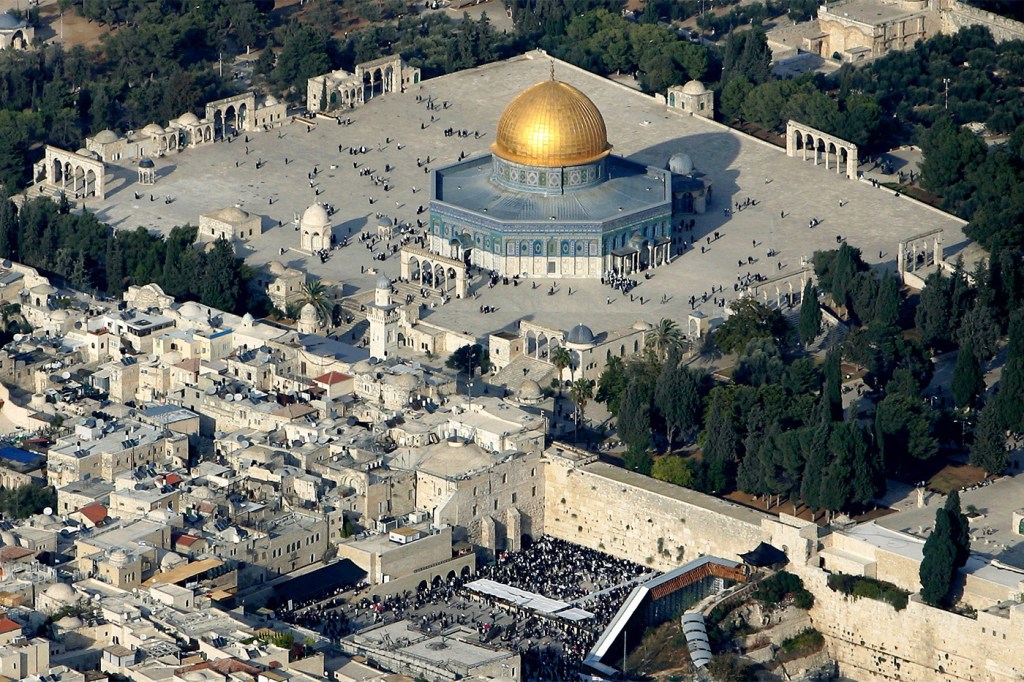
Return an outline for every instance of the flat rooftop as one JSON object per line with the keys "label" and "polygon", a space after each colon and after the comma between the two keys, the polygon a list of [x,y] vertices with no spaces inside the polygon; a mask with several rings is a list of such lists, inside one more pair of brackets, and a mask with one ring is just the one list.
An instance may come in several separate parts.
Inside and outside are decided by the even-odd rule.
{"label": "flat rooftop", "polygon": [[562,194],[546,194],[510,190],[492,181],[492,156],[486,155],[440,169],[435,173],[436,200],[479,214],[485,218],[510,222],[546,222],[556,215],[559,222],[574,222],[587,223],[617,219],[626,212],[635,213],[644,209],[669,206],[671,199],[666,181],[669,174],[661,171],[649,172],[645,166],[614,156],[607,157],[606,168],[609,180],[586,188],[567,190]]}
{"label": "flat rooftop", "polygon": [[476,632],[468,627],[459,626],[446,630],[441,636],[430,636],[414,628],[408,620],[393,623],[365,630],[349,637],[350,641],[360,646],[385,648],[390,651],[397,651],[434,664],[454,664],[471,668],[491,662],[503,660],[511,656],[512,652],[482,646],[473,642],[478,636]]}
{"label": "flat rooftop", "polygon": [[876,25],[928,13],[928,10],[908,10],[896,5],[883,3],[876,0],[849,0],[841,3],[834,3],[827,7],[827,14],[871,25]]}

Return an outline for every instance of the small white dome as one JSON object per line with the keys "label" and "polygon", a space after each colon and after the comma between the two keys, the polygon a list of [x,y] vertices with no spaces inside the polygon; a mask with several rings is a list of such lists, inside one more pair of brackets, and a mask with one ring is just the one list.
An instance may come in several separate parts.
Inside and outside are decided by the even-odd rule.
{"label": "small white dome", "polygon": [[379,289],[390,290],[392,285],[391,281],[387,276],[382,274],[378,279],[376,284],[376,288]]}
{"label": "small white dome", "polygon": [[707,90],[703,83],[697,80],[691,80],[684,85],[682,89],[682,93],[689,95],[701,95],[706,94]]}
{"label": "small white dome", "polygon": [[174,351],[169,351],[163,354],[162,361],[168,365],[176,365],[183,361],[183,356],[180,351],[172,350]]}
{"label": "small white dome", "polygon": [[107,144],[115,142],[119,139],[118,135],[109,129],[105,129],[95,135],[94,140],[98,143]]}
{"label": "small white dome", "polygon": [[641,320],[636,322],[632,325],[632,329],[640,331],[647,331],[653,329],[653,325],[645,321]]}
{"label": "small white dome", "polygon": [[680,152],[672,155],[669,160],[668,167],[671,172],[680,175],[687,175],[693,172],[694,165],[690,156],[684,152]]}
{"label": "small white dome", "polygon": [[242,318],[242,325],[246,327],[250,327],[254,325],[255,320],[252,314],[246,311]]}
{"label": "small white dome", "polygon": [[191,126],[196,125],[200,122],[198,118],[193,112],[187,112],[178,118],[178,123],[181,125]]}
{"label": "small white dome", "polygon": [[160,559],[160,566],[161,570],[166,571],[186,561],[183,557],[173,552],[168,552]]}
{"label": "small white dome", "polygon": [[77,594],[71,586],[65,583],[55,583],[46,589],[45,594],[49,599],[63,603],[71,603],[77,600]]}
{"label": "small white dome", "polygon": [[320,203],[315,203],[307,208],[303,214],[301,219],[301,223],[306,226],[317,227],[330,224],[330,219],[325,208]]}
{"label": "small white dome", "polygon": [[206,316],[201,306],[197,303],[193,301],[188,301],[181,305],[178,310],[178,313],[183,316],[190,318],[200,318]]}
{"label": "small white dome", "polygon": [[317,323],[317,314],[315,306],[311,303],[306,303],[301,309],[299,319],[303,322],[308,322]]}
{"label": "small white dome", "polygon": [[273,106],[278,104],[278,100],[272,95],[267,95],[264,101],[264,106]]}
{"label": "small white dome", "polygon": [[165,133],[164,128],[159,125],[155,123],[150,123],[141,130],[142,134],[150,136],[155,135],[159,136]]}

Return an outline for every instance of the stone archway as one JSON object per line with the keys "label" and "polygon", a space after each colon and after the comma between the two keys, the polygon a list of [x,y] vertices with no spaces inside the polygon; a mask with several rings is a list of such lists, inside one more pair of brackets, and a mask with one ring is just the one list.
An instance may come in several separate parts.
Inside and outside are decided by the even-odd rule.
{"label": "stone archway", "polygon": [[854,143],[841,139],[790,119],[787,123],[786,142],[787,156],[796,158],[798,150],[802,159],[806,161],[808,150],[812,151],[814,163],[818,165],[823,159],[826,170],[831,170],[831,159],[835,159],[835,169],[837,174],[843,172],[851,179],[856,179],[859,162],[858,149]]}

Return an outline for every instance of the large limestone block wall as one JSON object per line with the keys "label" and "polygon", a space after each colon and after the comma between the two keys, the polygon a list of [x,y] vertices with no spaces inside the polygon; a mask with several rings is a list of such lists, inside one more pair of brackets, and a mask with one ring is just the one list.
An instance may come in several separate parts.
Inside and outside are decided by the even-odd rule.
{"label": "large limestone block wall", "polygon": [[1024,39],[1024,23],[1019,22],[1000,15],[973,7],[957,0],[952,0],[945,8],[941,14],[942,20],[942,32],[952,34],[964,27],[982,25],[988,28],[997,42],[1001,42]]}
{"label": "large limestone block wall", "polygon": [[867,598],[855,599],[829,589],[826,584],[827,574],[817,569],[802,567],[796,569],[815,596],[815,605],[811,612],[815,627],[825,635],[829,652],[838,661],[843,676],[861,682],[1007,682],[1024,679],[1024,649],[1018,645],[1024,622],[1024,606],[1020,606],[1006,617],[982,612],[974,619],[927,606],[915,598],[900,612],[885,603]]}
{"label": "large limestone block wall", "polygon": [[766,516],[752,510],[598,462],[577,468],[555,459],[546,466],[544,529],[547,534],[645,564],[659,570],[668,570],[707,554],[737,561],[738,554],[755,548],[762,539],[761,522]]}

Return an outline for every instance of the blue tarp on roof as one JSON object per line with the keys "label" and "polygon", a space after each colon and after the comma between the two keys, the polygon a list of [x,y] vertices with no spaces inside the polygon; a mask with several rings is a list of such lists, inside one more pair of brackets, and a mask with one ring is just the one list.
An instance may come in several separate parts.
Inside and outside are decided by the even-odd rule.
{"label": "blue tarp on roof", "polygon": [[25,464],[32,464],[44,458],[41,455],[11,446],[0,448],[0,459],[4,459],[14,461]]}

